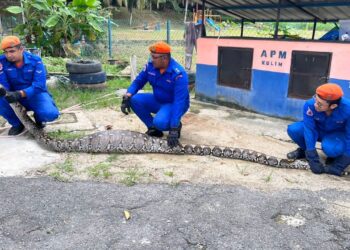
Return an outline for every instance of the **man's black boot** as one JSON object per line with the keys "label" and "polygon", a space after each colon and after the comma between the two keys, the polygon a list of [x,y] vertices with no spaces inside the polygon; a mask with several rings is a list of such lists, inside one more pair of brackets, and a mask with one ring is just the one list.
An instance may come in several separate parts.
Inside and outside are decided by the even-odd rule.
{"label": "man's black boot", "polygon": [[288,153],[287,156],[288,159],[294,160],[301,159],[305,158],[305,150],[301,149],[302,148],[297,148],[297,149],[293,151]]}
{"label": "man's black boot", "polygon": [[331,157],[327,157],[325,161],[325,164],[328,165],[333,164],[336,158]]}
{"label": "man's black boot", "polygon": [[180,121],[180,124],[178,128],[179,132],[179,134],[178,138],[182,137],[181,136],[182,123]]}
{"label": "man's black boot", "polygon": [[35,115],[34,113],[34,119],[37,126],[37,128],[41,129],[45,128],[46,124],[46,123],[43,122],[38,120],[36,116]]}
{"label": "man's black boot", "polygon": [[23,124],[18,125],[20,126],[15,126],[11,127],[8,133],[8,135],[13,136],[19,135],[19,134],[23,132],[24,128],[25,128]]}
{"label": "man's black boot", "polygon": [[46,124],[42,122],[36,122],[38,121],[35,122],[38,128],[41,129],[45,128]]}
{"label": "man's black boot", "polygon": [[154,127],[150,127],[152,128],[149,128],[146,132],[147,135],[155,137],[163,137],[163,132],[159,130]]}

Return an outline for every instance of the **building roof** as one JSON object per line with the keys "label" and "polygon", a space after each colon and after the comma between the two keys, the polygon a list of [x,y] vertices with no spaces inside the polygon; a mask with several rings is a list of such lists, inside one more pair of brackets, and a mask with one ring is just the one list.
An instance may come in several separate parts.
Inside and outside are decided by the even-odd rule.
{"label": "building roof", "polygon": [[[335,22],[344,19],[350,19],[350,0],[270,0],[205,0],[205,8],[207,8],[218,11],[226,15],[232,16],[234,20],[260,21],[262,22],[277,21],[278,9],[280,8],[279,22],[311,22],[315,21],[320,22]],[[201,4],[203,0],[196,0],[196,2]]]}

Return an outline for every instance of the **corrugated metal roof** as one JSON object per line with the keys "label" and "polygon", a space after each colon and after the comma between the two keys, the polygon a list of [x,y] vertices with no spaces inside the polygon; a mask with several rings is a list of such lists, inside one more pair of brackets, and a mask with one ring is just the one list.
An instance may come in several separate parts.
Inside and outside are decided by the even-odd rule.
{"label": "corrugated metal roof", "polygon": [[[205,7],[210,9],[215,10],[227,15],[231,16],[236,20],[241,20],[241,19],[253,21],[276,21],[277,17],[278,9],[280,6],[280,16],[279,21],[292,22],[318,21],[323,22],[332,22],[344,19],[350,19],[350,0],[307,0],[282,0],[279,5],[279,0],[205,0]],[[203,0],[196,0],[196,2],[201,4]]]}

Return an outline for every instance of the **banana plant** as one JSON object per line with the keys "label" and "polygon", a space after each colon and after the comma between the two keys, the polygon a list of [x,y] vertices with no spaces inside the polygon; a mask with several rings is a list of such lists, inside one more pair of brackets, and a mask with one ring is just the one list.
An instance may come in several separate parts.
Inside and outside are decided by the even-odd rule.
{"label": "banana plant", "polygon": [[23,13],[25,22],[16,26],[15,31],[24,36],[27,43],[40,47],[49,54],[54,56],[58,54],[62,43],[71,43],[80,39],[83,34],[90,40],[94,41],[104,34],[103,25],[106,20],[105,16],[107,16],[101,9],[100,0],[73,0],[70,4],[65,0],[21,0],[23,7],[17,6],[11,6],[6,9],[9,13],[18,14]]}

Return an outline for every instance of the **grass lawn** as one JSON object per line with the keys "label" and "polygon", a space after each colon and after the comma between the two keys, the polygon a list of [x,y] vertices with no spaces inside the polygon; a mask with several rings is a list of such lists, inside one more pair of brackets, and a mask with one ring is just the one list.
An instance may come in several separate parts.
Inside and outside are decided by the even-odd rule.
{"label": "grass lawn", "polygon": [[73,85],[69,84],[60,84],[55,87],[49,87],[50,94],[52,94],[57,106],[61,110],[71,107],[78,104],[82,105],[83,108],[88,109],[97,109],[106,107],[115,108],[120,105],[121,99],[115,96],[116,89],[127,88],[131,82],[127,79],[115,79],[107,82],[107,87],[104,89],[82,89],[73,87]]}
{"label": "grass lawn", "polygon": [[[57,106],[61,110],[71,107],[78,104],[82,105],[83,108],[88,109],[97,109],[101,108],[108,107],[114,108],[119,106],[121,101],[119,97],[118,99],[115,94],[116,90],[126,88],[130,85],[130,79],[126,78],[115,78],[112,80],[108,80],[106,89],[81,89],[75,87],[69,83],[60,82],[55,87],[49,87],[50,92],[53,96]],[[65,66],[67,58],[62,58],[44,57],[43,60],[46,67],[49,73],[52,72],[67,73]],[[115,65],[110,65],[102,62],[102,66],[104,71],[109,75],[116,75],[120,72],[121,68]],[[148,86],[146,89],[150,89]]]}

